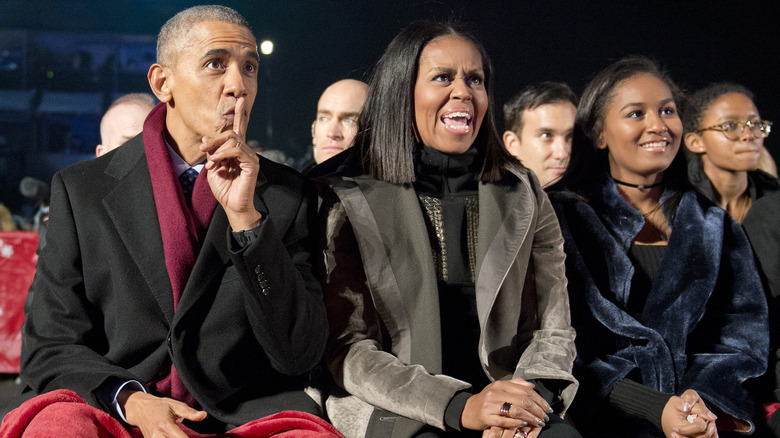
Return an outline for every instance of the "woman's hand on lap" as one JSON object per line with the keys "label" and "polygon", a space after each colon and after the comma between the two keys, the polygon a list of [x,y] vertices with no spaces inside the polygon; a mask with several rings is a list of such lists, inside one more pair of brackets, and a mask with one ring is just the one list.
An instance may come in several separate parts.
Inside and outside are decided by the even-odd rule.
{"label": "woman's hand on lap", "polygon": [[[512,434],[519,428],[526,430],[530,427],[540,428],[544,426],[544,421],[552,410],[542,396],[533,389],[534,385],[520,378],[510,380],[494,382],[487,386],[479,393],[474,395],[469,398],[461,415],[461,423],[464,428],[475,430],[486,430],[493,427],[510,430]],[[506,403],[512,404],[508,413],[502,414],[502,407]]]}

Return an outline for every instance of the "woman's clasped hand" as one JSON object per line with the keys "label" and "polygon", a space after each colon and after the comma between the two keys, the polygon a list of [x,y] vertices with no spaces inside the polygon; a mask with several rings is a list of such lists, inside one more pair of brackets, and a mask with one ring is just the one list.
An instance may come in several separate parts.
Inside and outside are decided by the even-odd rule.
{"label": "woman's clasped hand", "polygon": [[718,417],[708,409],[703,401],[695,390],[688,389],[680,396],[672,396],[664,408],[661,421],[663,428],[665,434],[671,438],[718,437],[715,421]]}
{"label": "woman's clasped hand", "polygon": [[464,428],[475,430],[486,430],[487,436],[514,436],[517,430],[531,434],[535,429],[537,434],[549,419],[548,414],[554,412],[546,400],[533,389],[534,385],[521,378],[516,378],[511,380],[494,382],[487,386],[479,393],[469,398],[461,416],[461,421]]}

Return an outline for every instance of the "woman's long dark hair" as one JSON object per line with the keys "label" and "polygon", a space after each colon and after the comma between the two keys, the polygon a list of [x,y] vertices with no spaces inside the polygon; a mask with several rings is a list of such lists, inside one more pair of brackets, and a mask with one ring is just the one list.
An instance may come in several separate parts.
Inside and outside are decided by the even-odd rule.
{"label": "woman's long dark hair", "polygon": [[[607,110],[614,97],[614,90],[624,81],[637,75],[648,74],[658,78],[669,87],[678,108],[684,105],[685,96],[666,73],[658,67],[656,63],[644,56],[630,56],[617,61],[600,72],[587,86],[580,100],[575,121],[575,130],[569,167],[560,180],[549,190],[566,190],[579,194],[587,199],[609,174],[608,153],[607,149],[597,149],[598,143],[603,131]],[[689,189],[684,156],[679,150],[670,165],[664,172],[664,187],[672,189],[680,193]],[[684,147],[681,140],[680,148]]]}
{"label": "woman's long dark hair", "polygon": [[420,55],[427,44],[438,37],[452,35],[465,39],[474,45],[481,55],[485,77],[485,85],[488,97],[488,107],[474,144],[484,158],[483,167],[478,179],[484,182],[497,182],[501,177],[501,170],[506,164],[518,162],[506,151],[497,130],[493,109],[494,105],[492,65],[482,45],[469,33],[456,24],[446,24],[431,22],[420,22],[411,25],[400,32],[392,41],[379,61],[369,83],[368,95],[358,120],[358,132],[353,142],[361,160],[364,171],[379,180],[398,184],[414,182],[413,152],[416,145],[414,107],[414,89],[417,78]]}

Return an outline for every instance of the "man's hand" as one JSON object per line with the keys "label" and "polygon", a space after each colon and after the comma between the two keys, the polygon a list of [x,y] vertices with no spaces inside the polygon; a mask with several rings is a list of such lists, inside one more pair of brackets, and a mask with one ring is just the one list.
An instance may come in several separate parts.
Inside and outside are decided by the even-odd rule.
{"label": "man's hand", "polygon": [[140,391],[122,390],[118,396],[118,400],[124,411],[128,424],[138,427],[145,438],[187,438],[187,435],[178,426],[183,420],[202,421],[208,414],[204,411],[198,411],[181,402],[168,398],[162,398]]}
{"label": "man's hand", "polygon": [[251,229],[259,225],[262,218],[261,214],[254,208],[254,194],[259,168],[259,159],[252,149],[246,145],[243,125],[245,98],[241,97],[237,101],[234,112],[233,129],[217,134],[212,137],[204,137],[200,149],[207,154],[207,160],[204,166],[208,172],[207,177],[209,185],[215,197],[225,211],[233,231],[239,231]]}

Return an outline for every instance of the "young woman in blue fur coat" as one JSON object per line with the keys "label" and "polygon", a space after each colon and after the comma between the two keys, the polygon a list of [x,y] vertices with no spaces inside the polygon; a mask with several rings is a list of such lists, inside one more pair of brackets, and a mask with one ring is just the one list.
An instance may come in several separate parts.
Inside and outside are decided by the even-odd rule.
{"label": "young woman in blue fur coat", "polygon": [[581,385],[571,409],[574,420],[584,436],[656,437],[710,437],[736,432],[747,434],[754,432],[753,409],[742,383],[765,372],[768,349],[767,305],[748,241],[739,226],[727,213],[690,188],[686,178],[684,161],[679,151],[684,128],[676,110],[680,94],[670,79],[647,58],[633,57],[618,61],[597,75],[585,89],[577,112],[580,139],[575,138],[570,169],[550,193],[564,235],[572,322],[577,332],[575,374]]}
{"label": "young woman in blue fur coat", "polygon": [[774,437],[780,437],[780,411],[776,409],[780,401],[780,224],[777,220],[780,215],[780,180],[759,169],[764,140],[770,133],[771,122],[762,119],[754,102],[752,92],[740,85],[731,83],[716,83],[699,90],[688,98],[683,118],[686,134],[684,140],[687,148],[689,181],[705,196],[723,208],[741,224],[752,246],[768,300],[771,339],[768,369],[764,377],[756,384],[756,397],[762,404],[767,415],[768,425]]}

